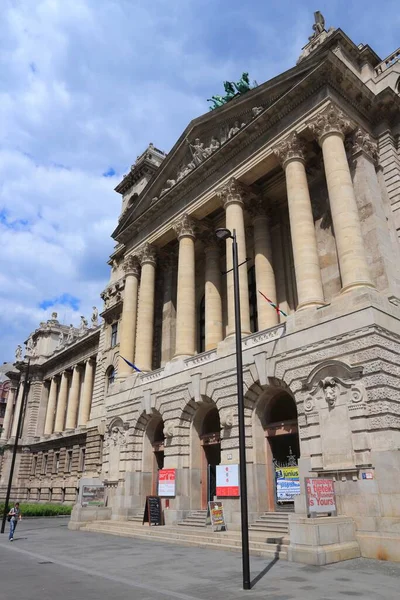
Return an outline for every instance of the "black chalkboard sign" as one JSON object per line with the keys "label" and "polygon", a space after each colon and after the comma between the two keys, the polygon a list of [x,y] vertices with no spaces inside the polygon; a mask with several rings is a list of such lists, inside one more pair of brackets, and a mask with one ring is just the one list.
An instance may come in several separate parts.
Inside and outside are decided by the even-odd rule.
{"label": "black chalkboard sign", "polygon": [[147,496],[146,498],[144,514],[143,519],[143,524],[148,522],[149,526],[162,526],[162,515],[161,498],[158,496]]}

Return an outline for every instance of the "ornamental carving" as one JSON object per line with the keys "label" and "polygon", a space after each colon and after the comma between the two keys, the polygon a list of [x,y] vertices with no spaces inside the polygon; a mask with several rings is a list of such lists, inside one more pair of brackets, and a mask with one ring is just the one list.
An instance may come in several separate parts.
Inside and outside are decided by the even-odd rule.
{"label": "ornamental carving", "polygon": [[127,443],[127,436],[128,434],[127,429],[128,429],[127,425],[122,423],[122,420],[120,423],[116,422],[110,425],[107,430],[104,436],[104,446],[109,448],[113,448],[122,446]]}
{"label": "ornamental carving", "polygon": [[321,381],[321,385],[326,403],[327,403],[329,408],[333,408],[336,404],[339,391],[337,385],[336,381],[334,377],[326,377]]}
{"label": "ornamental carving", "polygon": [[137,256],[131,255],[129,255],[124,258],[123,264],[123,268],[126,275],[133,275],[137,277],[139,277],[140,271],[140,267],[139,262]]}
{"label": "ornamental carving", "polygon": [[166,438],[168,439],[173,438],[176,432],[176,424],[172,421],[167,421],[164,426],[163,432],[165,437]]}
{"label": "ornamental carving", "polygon": [[234,413],[233,409],[229,409],[221,412],[220,417],[221,426],[224,428],[232,428],[234,423]]}
{"label": "ornamental carving", "polygon": [[372,140],[371,136],[366,132],[360,128],[358,128],[353,135],[351,142],[351,149],[353,154],[358,154],[356,153],[362,152],[368,156],[373,162],[377,162],[378,158],[378,153],[377,146],[376,142]]}
{"label": "ornamental carving", "polygon": [[188,216],[190,215],[185,214],[177,221],[175,223],[173,227],[176,233],[179,240],[184,237],[188,237],[195,238],[196,228],[196,221],[192,218]]}
{"label": "ornamental carving", "polygon": [[316,116],[315,119],[308,123],[308,127],[316,137],[319,143],[321,143],[324,137],[332,133],[337,133],[343,136],[351,129],[351,122],[337,106],[331,103],[324,111]]}
{"label": "ornamental carving", "polygon": [[138,257],[141,265],[148,264],[156,265],[156,248],[147,242],[138,250]]}
{"label": "ornamental carving", "polygon": [[231,178],[227,183],[216,191],[216,195],[221,201],[225,209],[229,203],[237,203],[242,204],[247,201],[255,197],[255,195],[252,190],[234,178]]}
{"label": "ornamental carving", "polygon": [[295,131],[289,137],[284,140],[274,149],[274,153],[284,167],[287,161],[295,159],[305,161],[305,152],[306,154],[305,144]]}

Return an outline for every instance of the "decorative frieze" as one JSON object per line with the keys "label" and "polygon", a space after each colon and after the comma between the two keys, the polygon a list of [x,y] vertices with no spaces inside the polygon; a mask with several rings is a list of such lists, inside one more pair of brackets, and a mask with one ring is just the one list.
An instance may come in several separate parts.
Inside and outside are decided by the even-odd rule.
{"label": "decorative frieze", "polygon": [[319,143],[321,144],[324,137],[335,133],[340,135],[344,138],[345,134],[352,128],[351,122],[337,106],[331,103],[330,103],[326,109],[315,117],[313,120],[308,123],[308,127],[316,137]]}

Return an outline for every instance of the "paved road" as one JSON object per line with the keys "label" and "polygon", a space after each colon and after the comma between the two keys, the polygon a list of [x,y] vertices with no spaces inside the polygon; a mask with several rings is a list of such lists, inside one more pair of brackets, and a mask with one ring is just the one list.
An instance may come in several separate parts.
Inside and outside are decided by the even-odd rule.
{"label": "paved road", "polygon": [[323,600],[359,598],[366,600],[398,600],[400,596],[400,564],[386,563],[362,559],[319,568],[278,561],[272,563],[261,558],[251,558],[253,589],[245,592],[241,588],[241,558],[239,554],[204,549],[190,548],[101,534],[72,532],[68,531],[66,519],[27,519],[18,525],[14,542],[9,544],[7,535],[0,536],[0,600],[72,600],[176,600],[235,600],[247,597],[271,600]]}

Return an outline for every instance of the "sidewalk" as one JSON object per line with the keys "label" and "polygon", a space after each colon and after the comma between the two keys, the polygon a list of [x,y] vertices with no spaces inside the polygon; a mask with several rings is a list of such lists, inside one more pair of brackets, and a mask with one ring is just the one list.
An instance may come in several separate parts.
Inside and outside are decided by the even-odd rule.
{"label": "sidewalk", "polygon": [[241,590],[241,555],[233,553],[180,546],[94,533],[70,532],[64,520],[31,519],[18,524],[14,543],[10,544],[6,535],[0,536],[0,600],[16,597],[20,600],[68,600],[72,597],[79,599],[114,600],[234,600],[247,597],[274,600],[328,600],[360,597],[364,600],[397,600],[400,596],[400,564],[388,563],[359,559],[325,567],[313,567],[281,561],[251,557],[252,591]]}

